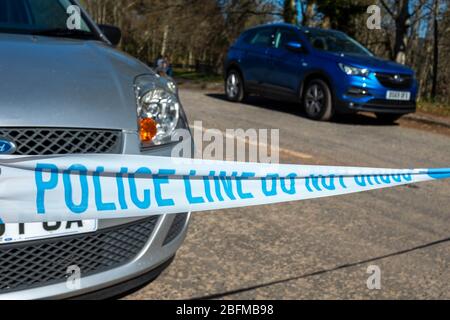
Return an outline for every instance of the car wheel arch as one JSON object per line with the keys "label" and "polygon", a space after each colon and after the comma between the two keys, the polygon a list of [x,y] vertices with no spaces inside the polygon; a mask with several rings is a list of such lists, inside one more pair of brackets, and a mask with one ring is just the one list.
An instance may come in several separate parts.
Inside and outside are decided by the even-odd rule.
{"label": "car wheel arch", "polygon": [[320,70],[315,70],[317,71],[312,71],[306,74],[303,78],[300,84],[299,89],[299,100],[302,101],[304,97],[305,89],[306,88],[308,83],[314,80],[318,79],[324,81],[328,86],[331,92],[331,93],[333,100],[333,106],[335,102],[335,92],[332,81],[330,76],[324,72]]}
{"label": "car wheel arch", "polygon": [[[306,77],[303,83],[303,87],[302,92],[300,99],[302,107],[310,119],[322,121],[329,121],[334,115],[336,111],[335,103],[335,99],[332,86],[330,81],[327,77],[317,73],[312,73]],[[306,93],[312,85],[317,85],[322,86],[324,94],[327,98],[323,103],[322,101],[318,110],[317,111],[318,106],[316,105],[311,107],[311,105],[307,105],[306,100]]]}
{"label": "car wheel arch", "polygon": [[226,70],[225,77],[226,79],[231,71],[235,71],[238,72],[241,77],[241,78],[244,82],[244,88],[245,86],[245,78],[243,73],[241,69],[237,63],[231,63]]}
{"label": "car wheel arch", "polygon": [[245,82],[244,77],[240,68],[234,65],[230,65],[226,70],[225,77],[225,93],[228,97],[228,81],[229,76],[233,73],[237,74],[237,77],[240,78],[240,90],[238,90],[238,97],[229,97],[227,98],[231,101],[236,102],[241,102],[246,98],[247,94],[247,87]]}

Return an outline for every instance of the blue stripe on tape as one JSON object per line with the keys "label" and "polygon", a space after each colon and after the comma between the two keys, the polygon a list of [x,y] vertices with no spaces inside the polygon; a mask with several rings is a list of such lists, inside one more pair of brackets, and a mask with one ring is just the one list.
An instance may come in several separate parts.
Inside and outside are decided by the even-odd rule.
{"label": "blue stripe on tape", "polygon": [[446,168],[448,169],[431,169],[428,171],[428,175],[433,178],[436,179],[443,179],[450,178],[450,168]]}

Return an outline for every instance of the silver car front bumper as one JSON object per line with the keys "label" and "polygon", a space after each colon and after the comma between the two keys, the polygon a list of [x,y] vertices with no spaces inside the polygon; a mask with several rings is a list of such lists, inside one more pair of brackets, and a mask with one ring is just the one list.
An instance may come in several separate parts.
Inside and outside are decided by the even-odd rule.
{"label": "silver car front bumper", "polygon": [[[0,294],[0,299],[10,300],[11,299],[17,300],[28,299],[61,299],[75,297],[93,292],[114,286],[145,274],[157,268],[168,260],[173,257],[185,238],[189,222],[190,214],[188,213],[182,215],[163,215],[158,218],[154,227],[145,244],[132,259],[116,267],[103,272],[93,273],[83,277],[83,269],[79,285],[74,289],[64,281],[47,285],[34,285],[29,288],[22,288],[18,290],[2,290]],[[138,154],[170,157],[173,145],[157,147],[150,149],[146,152],[141,152],[137,132],[129,131],[123,131],[122,148],[124,154]],[[99,227],[97,232],[103,232],[142,221],[142,219],[116,219],[112,220],[103,220],[99,221]],[[64,237],[55,239],[64,240]]]}

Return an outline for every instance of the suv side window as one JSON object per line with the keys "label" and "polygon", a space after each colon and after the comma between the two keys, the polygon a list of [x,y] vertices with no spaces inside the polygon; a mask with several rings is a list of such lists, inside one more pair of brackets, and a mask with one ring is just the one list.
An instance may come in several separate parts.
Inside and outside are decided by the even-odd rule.
{"label": "suv side window", "polygon": [[291,30],[283,29],[281,29],[277,31],[275,38],[275,45],[274,43],[275,48],[279,49],[283,49],[290,42],[300,42],[300,39],[298,35],[295,31]]}
{"label": "suv side window", "polygon": [[256,32],[255,30],[249,30],[251,31],[247,31],[242,34],[240,40],[241,42],[246,44],[250,44],[252,40],[255,36]]}
{"label": "suv side window", "polygon": [[268,47],[272,46],[273,40],[273,31],[270,27],[265,29],[259,30],[251,39],[249,43],[252,45],[257,46],[264,47]]}

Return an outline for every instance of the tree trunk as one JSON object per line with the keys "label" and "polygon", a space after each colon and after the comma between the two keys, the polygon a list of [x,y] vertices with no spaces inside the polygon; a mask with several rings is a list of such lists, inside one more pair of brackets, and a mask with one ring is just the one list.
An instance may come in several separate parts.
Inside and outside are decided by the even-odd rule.
{"label": "tree trunk", "polygon": [[394,57],[395,61],[402,64],[406,64],[406,54],[407,42],[408,38],[407,37],[410,25],[409,0],[400,0],[400,5],[399,12],[395,18],[395,23],[396,27],[394,49]]}
{"label": "tree trunk", "polygon": [[168,36],[169,30],[169,26],[167,25],[165,25],[163,35],[162,46],[161,50],[161,54],[164,56],[166,54],[167,46]]}
{"label": "tree trunk", "polygon": [[293,24],[297,24],[297,11],[296,0],[284,0],[283,17],[285,22],[288,23]]}
{"label": "tree trunk", "polygon": [[433,51],[433,73],[431,95],[432,100],[434,101],[436,97],[437,91],[438,74],[439,54],[439,35],[438,22],[439,4],[439,0],[435,0],[434,5],[434,28],[433,32],[434,36],[433,46],[434,44]]}
{"label": "tree trunk", "polygon": [[312,20],[314,16],[314,1],[308,0],[306,5],[306,9],[303,11],[302,24],[304,26],[312,26]]}

